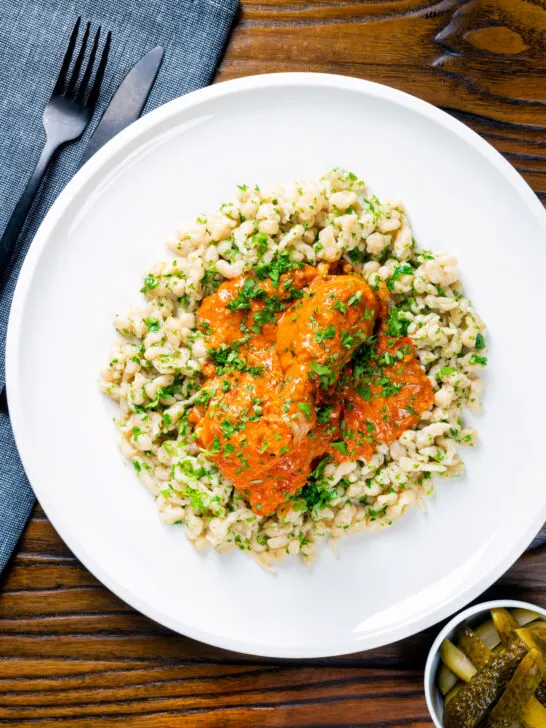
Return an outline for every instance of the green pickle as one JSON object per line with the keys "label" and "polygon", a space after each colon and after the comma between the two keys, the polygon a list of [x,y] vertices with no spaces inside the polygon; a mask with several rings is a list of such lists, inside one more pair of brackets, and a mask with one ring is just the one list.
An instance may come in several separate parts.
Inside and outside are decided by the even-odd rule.
{"label": "green pickle", "polygon": [[526,728],[545,728],[546,724],[546,710],[535,697],[531,697],[524,707],[522,715],[522,725]]}
{"label": "green pickle", "polygon": [[539,685],[542,674],[541,655],[537,649],[532,649],[521,660],[507,686],[492,710],[487,723],[487,728],[510,728],[515,724],[519,724],[525,706]]}
{"label": "green pickle", "polygon": [[500,642],[500,637],[495,627],[492,619],[490,619],[478,626],[474,630],[479,638],[492,650],[498,646]]}
{"label": "green pickle", "polygon": [[444,704],[447,705],[462,687],[463,686],[463,682],[462,681],[458,681],[450,691],[445,695],[444,700]]}
{"label": "green pickle", "polygon": [[473,676],[477,671],[475,666],[462,651],[449,640],[445,638],[440,647],[440,654],[443,662],[457,677],[466,682],[470,681]]}
{"label": "green pickle", "polygon": [[490,611],[495,627],[503,643],[508,644],[513,637],[514,632],[519,626],[512,614],[506,608],[492,608]]}
{"label": "green pickle", "polygon": [[518,665],[528,652],[524,642],[518,640],[513,642],[497,654],[482,668],[474,675],[471,681],[463,685],[444,708],[444,728],[476,728],[481,722],[509,682]]}
{"label": "green pickle", "polygon": [[479,670],[492,659],[493,655],[492,651],[470,627],[466,626],[461,635],[459,642],[459,647]]}
{"label": "green pickle", "polygon": [[546,621],[538,621],[528,626],[533,635],[538,638],[541,643],[546,647]]}
{"label": "green pickle", "polygon": [[439,669],[438,676],[438,686],[442,695],[445,695],[451,691],[458,681],[458,677],[443,663],[442,663]]}

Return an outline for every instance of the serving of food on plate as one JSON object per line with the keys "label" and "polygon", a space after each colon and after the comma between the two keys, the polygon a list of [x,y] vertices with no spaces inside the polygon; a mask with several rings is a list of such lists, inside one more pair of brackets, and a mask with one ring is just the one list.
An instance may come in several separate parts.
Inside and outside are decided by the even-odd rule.
{"label": "serving of food on plate", "polygon": [[[497,152],[460,123],[428,104],[389,88],[350,78],[317,74],[281,74],[228,81],[183,97],[145,116],[91,160],[61,194],[39,230],[20,275],[12,307],[6,358],[11,423],[25,469],[49,519],[78,559],[123,600],[171,630],[226,649],[271,657],[309,658],[363,651],[407,637],[449,616],[487,589],[527,547],[544,520],[542,463],[544,392],[523,369],[525,342],[532,342],[533,361],[543,356],[542,322],[545,213],[529,188]],[[215,162],[214,175],[202,166],[204,149]],[[117,338],[107,359],[112,337],[109,322],[115,316]],[[484,382],[487,396],[485,411],[478,413]],[[268,140],[282,140],[283,155]]]}
{"label": "serving of food on plate", "polygon": [[143,281],[144,305],[116,317],[114,325],[123,338],[115,342],[100,381],[102,390],[119,404],[120,447],[143,484],[152,492],[164,522],[183,525],[192,544],[224,551],[239,547],[267,567],[287,555],[300,555],[307,563],[316,556],[318,542],[362,530],[372,531],[388,526],[408,508],[433,492],[433,476],[454,477],[464,470],[457,446],[476,444],[476,431],[464,424],[464,411],[480,409],[481,372],[486,364],[484,324],[464,294],[454,256],[417,247],[406,211],[400,202],[375,197],[355,174],[334,168],[320,179],[267,190],[240,184],[234,200],[179,231],[169,244],[176,257],[151,266]]}

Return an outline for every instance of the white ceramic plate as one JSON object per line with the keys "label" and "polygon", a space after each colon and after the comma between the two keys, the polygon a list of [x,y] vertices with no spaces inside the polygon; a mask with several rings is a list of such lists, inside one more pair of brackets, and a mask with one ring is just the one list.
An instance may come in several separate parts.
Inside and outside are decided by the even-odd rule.
{"label": "white ceramic plate", "polygon": [[[314,657],[361,651],[405,637],[449,615],[489,586],[523,551],[546,518],[544,491],[546,389],[543,385],[546,248],[544,210],[524,181],[486,142],[449,116],[417,99],[385,87],[349,78],[309,74],[284,74],[243,79],[214,86],[179,99],[146,116],[102,149],[65,189],[40,228],[24,266],[14,300],[8,338],[7,369],[10,410],[18,446],[31,483],[54,526],[81,561],[114,592],[143,613],[181,633],[232,650],[277,657]],[[318,564],[310,569],[290,560],[271,576],[242,554],[196,553],[187,542],[182,529],[161,525],[152,499],[125,464],[117,448],[112,407],[98,391],[97,377],[114,334],[111,317],[138,300],[144,266],[166,254],[162,238],[175,227],[229,198],[238,182],[265,183],[318,176],[332,166],[343,166],[367,178],[373,192],[399,197],[407,204],[420,246],[457,254],[467,290],[489,327],[490,364],[486,380],[485,413],[476,419],[482,441],[478,449],[464,452],[468,476],[439,484],[426,512],[414,510],[385,532],[346,538],[337,556],[326,547]]]}

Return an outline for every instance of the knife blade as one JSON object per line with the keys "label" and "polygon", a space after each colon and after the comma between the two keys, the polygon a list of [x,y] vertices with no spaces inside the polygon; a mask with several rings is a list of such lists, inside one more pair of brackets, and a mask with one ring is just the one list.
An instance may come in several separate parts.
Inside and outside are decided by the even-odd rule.
{"label": "knife blade", "polygon": [[99,149],[118,133],[139,118],[159,71],[164,55],[164,50],[161,46],[157,46],[140,59],[129,72],[121,83],[108,105],[100,121],[90,138],[80,161],[79,167],[83,166]]}

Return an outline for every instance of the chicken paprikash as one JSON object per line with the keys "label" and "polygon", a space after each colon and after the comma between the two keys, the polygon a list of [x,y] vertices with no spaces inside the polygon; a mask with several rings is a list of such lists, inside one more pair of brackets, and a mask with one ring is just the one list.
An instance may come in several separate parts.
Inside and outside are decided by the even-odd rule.
{"label": "chicken paprikash", "polygon": [[465,411],[479,411],[483,368],[487,364],[484,323],[465,296],[454,256],[417,247],[405,208],[400,202],[377,198],[356,175],[336,167],[319,179],[265,189],[239,184],[233,199],[177,231],[168,244],[174,256],[150,266],[143,277],[143,305],[117,316],[114,323],[122,338],[112,346],[108,365],[101,372],[100,388],[116,403],[121,448],[142,483],[152,493],[163,521],[182,525],[193,546],[224,551],[239,548],[268,568],[287,555],[300,555],[307,564],[316,557],[320,541],[364,530],[370,532],[386,527],[434,491],[434,476],[455,477],[465,470],[458,446],[476,444],[477,431],[465,425]]}
{"label": "chicken paprikash", "polygon": [[388,289],[373,290],[361,275],[353,271],[328,273],[328,267],[301,266],[275,281],[246,276],[222,284],[214,294],[205,298],[198,312],[198,325],[207,338],[211,359],[204,370],[208,378],[204,386],[207,401],[195,407],[189,419],[196,425],[197,442],[259,515],[272,513],[282,501],[303,487],[320,458],[327,456],[337,462],[371,457],[378,442],[389,444],[417,422],[421,413],[433,405],[433,388],[418,362],[410,339],[390,335],[386,320]]}

